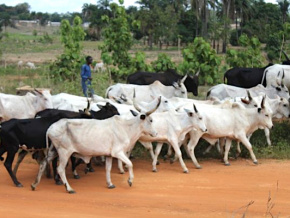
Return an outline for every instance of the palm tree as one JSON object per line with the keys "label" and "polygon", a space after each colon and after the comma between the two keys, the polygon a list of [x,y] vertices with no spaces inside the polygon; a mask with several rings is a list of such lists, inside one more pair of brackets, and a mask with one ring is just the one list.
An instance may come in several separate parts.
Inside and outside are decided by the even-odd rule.
{"label": "palm tree", "polygon": [[282,15],[282,23],[284,24],[286,22],[289,8],[290,4],[290,2],[287,0],[279,0],[277,1],[281,11]]}

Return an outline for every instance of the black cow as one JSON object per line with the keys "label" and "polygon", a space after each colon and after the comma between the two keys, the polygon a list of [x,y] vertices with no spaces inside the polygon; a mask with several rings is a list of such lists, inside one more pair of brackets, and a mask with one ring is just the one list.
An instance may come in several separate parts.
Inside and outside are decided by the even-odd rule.
{"label": "black cow", "polygon": [[[42,149],[46,148],[46,132],[49,127],[55,122],[63,118],[71,117],[71,112],[69,116],[66,115],[65,111],[60,111],[58,115],[56,109],[51,109],[56,115],[48,117],[44,117],[35,119],[12,119],[1,124],[0,136],[1,140],[0,149],[0,158],[3,162],[4,158],[2,156],[6,151],[7,153],[6,159],[4,164],[10,176],[14,183],[18,187],[22,187],[22,185],[17,179],[15,175],[12,170],[12,165],[15,155],[19,148],[20,145],[22,149]],[[107,103],[100,111],[96,112],[103,115],[102,117],[103,119],[111,117],[117,114],[119,114],[116,108],[112,104]],[[87,114],[81,113],[76,113],[76,116],[72,118],[88,118]],[[108,106],[110,109],[107,110]]]}
{"label": "black cow", "polygon": [[[224,83],[230,85],[239,87],[244,88],[250,88],[255,86],[261,83],[265,69],[274,64],[269,64],[265,67],[261,68],[240,68],[236,67],[228,70],[224,75]],[[266,83],[265,79],[262,85],[266,87]]]}
{"label": "black cow", "polygon": [[[170,69],[162,73],[142,72],[137,72],[128,76],[127,79],[127,83],[131,84],[142,85],[149,85],[153,83],[153,82],[157,80],[161,82],[162,84],[166,86],[170,86],[175,82],[182,79],[183,77],[184,76],[177,74],[176,70]],[[199,72],[192,76],[188,75],[186,79],[185,80],[184,84],[188,92],[192,92],[194,96],[198,96],[198,87],[199,83],[198,78]]]}

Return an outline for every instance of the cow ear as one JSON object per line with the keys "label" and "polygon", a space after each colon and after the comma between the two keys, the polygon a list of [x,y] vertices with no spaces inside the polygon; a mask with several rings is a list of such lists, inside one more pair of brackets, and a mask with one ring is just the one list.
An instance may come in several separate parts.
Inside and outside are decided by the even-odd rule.
{"label": "cow ear", "polygon": [[145,114],[141,114],[140,117],[141,120],[145,120],[146,116]]}
{"label": "cow ear", "polygon": [[185,108],[184,109],[188,115],[189,117],[193,117],[193,112]]}
{"label": "cow ear", "polygon": [[132,115],[136,117],[138,114],[136,111],[131,110],[129,111],[133,114]]}
{"label": "cow ear", "polygon": [[251,102],[243,98],[241,98],[241,101],[245,104],[249,104]]}

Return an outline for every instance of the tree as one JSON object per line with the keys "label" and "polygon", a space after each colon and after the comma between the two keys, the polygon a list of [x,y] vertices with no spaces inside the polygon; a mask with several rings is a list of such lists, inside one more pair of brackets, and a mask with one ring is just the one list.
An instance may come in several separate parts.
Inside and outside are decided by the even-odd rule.
{"label": "tree", "polygon": [[68,80],[73,81],[78,76],[82,60],[81,52],[82,48],[82,44],[81,43],[84,39],[85,35],[84,31],[82,27],[82,21],[80,17],[76,16],[73,21],[73,25],[72,27],[67,19],[62,20],[60,29],[61,31],[61,41],[64,46],[64,51],[50,67],[54,78],[60,80]]}
{"label": "tree", "polygon": [[287,0],[279,0],[277,1],[281,11],[282,15],[282,21],[283,25],[287,20],[289,7],[290,6],[290,2]]}
{"label": "tree", "polygon": [[[126,67],[130,66],[130,56],[128,52],[133,44],[133,39],[130,31],[130,27],[128,21],[128,16],[126,13],[124,6],[117,6],[119,5],[115,3],[111,3],[110,6],[113,15],[110,19],[107,15],[102,16],[102,20],[107,23],[107,26],[103,29],[104,43],[100,48],[102,52],[101,56],[105,63],[109,64],[111,59],[114,66],[118,66],[120,68]],[[123,1],[119,0],[120,4],[122,5]]]}

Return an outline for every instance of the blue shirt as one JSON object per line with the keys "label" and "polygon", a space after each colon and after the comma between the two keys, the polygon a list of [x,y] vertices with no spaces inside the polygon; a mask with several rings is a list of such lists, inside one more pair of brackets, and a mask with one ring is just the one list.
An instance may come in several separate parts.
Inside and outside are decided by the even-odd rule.
{"label": "blue shirt", "polygon": [[85,64],[81,67],[81,76],[82,80],[87,80],[90,76],[91,78],[91,69],[89,65]]}

